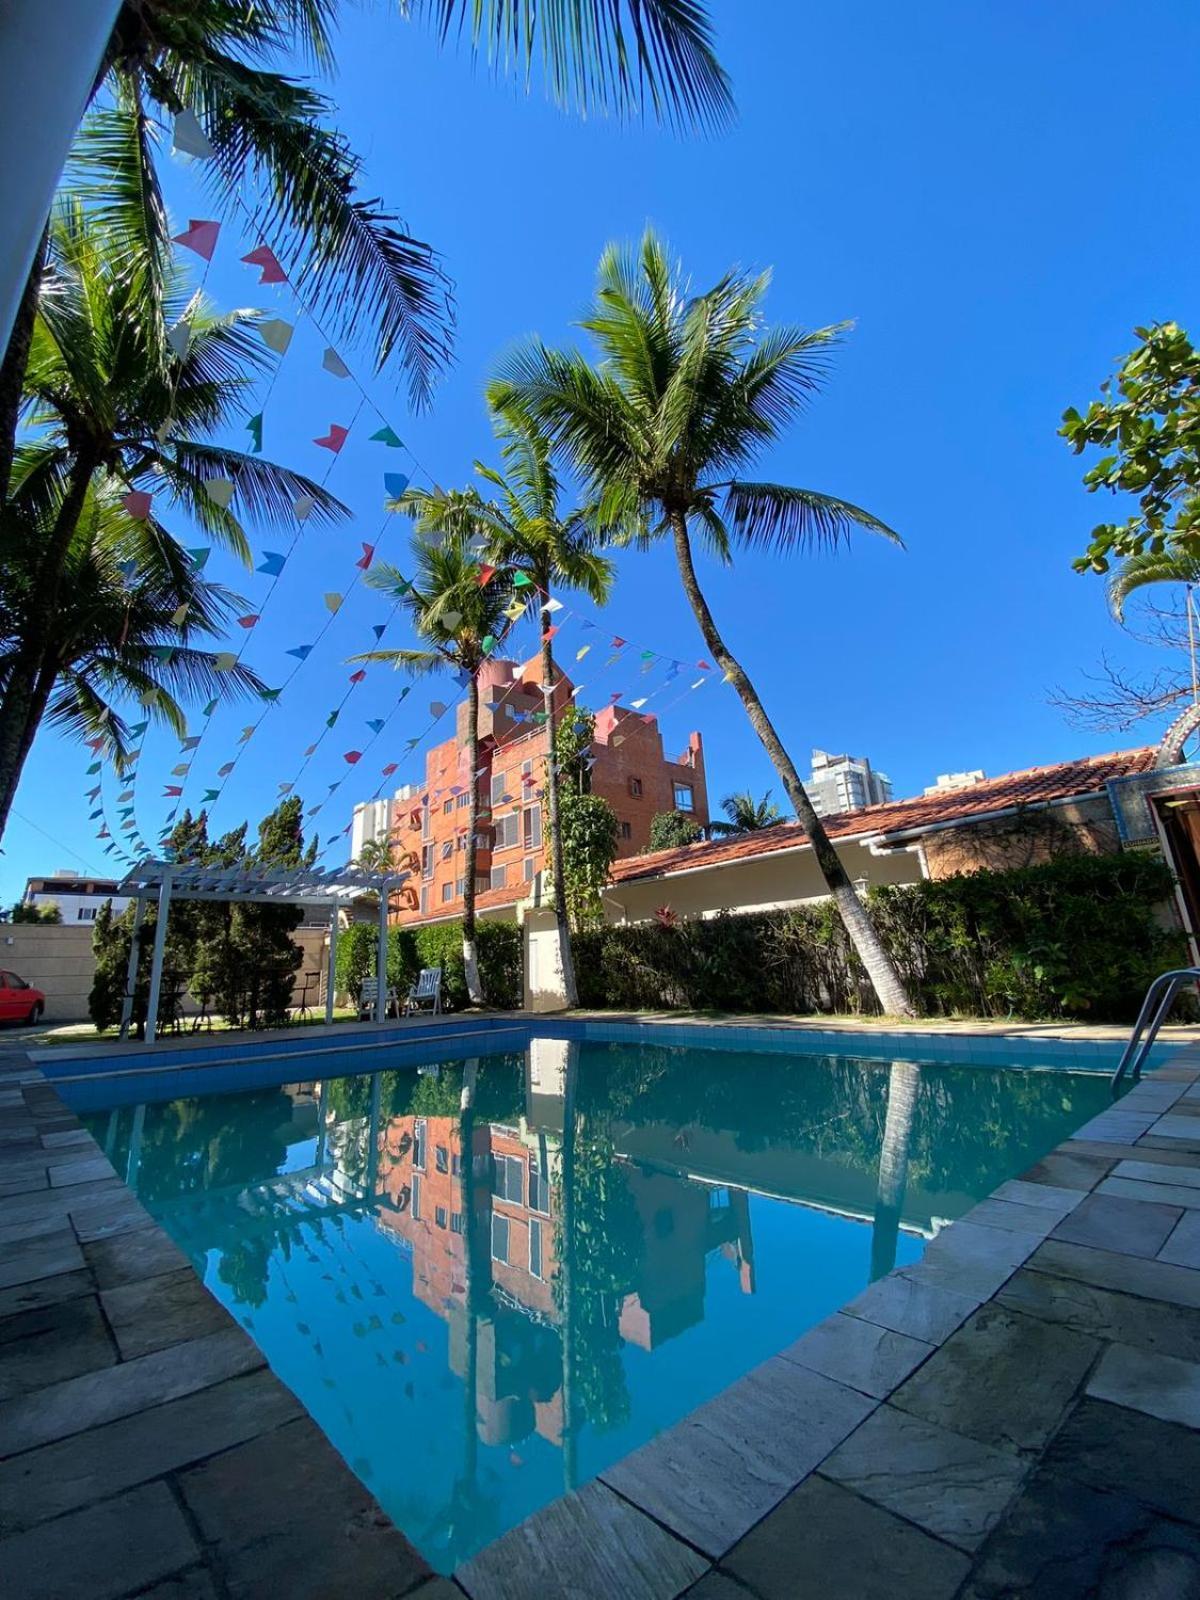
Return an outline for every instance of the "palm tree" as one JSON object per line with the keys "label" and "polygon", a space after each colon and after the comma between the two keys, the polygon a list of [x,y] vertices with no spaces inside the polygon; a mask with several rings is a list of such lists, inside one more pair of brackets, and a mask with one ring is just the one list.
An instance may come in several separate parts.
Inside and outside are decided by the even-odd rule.
{"label": "palm tree", "polygon": [[783,820],[781,811],[771,799],[769,790],[757,801],[748,790],[733,793],[724,797],[720,803],[727,820],[723,822],[710,822],[709,827],[711,833],[725,835],[742,834],[759,831],[776,825]]}
{"label": "palm tree", "polygon": [[437,492],[419,498],[425,529],[440,536],[452,531],[479,542],[487,561],[528,579],[516,599],[529,595],[528,606],[539,615],[544,728],[547,740],[546,796],[553,899],[565,999],[570,1008],[579,1005],[571,948],[559,811],[559,782],[554,753],[556,725],[555,692],[558,680],[553,648],[553,589],[582,590],[596,603],[604,604],[612,581],[612,564],[598,552],[591,519],[584,512],[562,513],[559,508],[560,491],[547,438],[528,420],[514,413],[496,417],[503,467],[500,472],[477,461],[474,468],[496,496],[487,500],[477,490]]}
{"label": "palm tree", "polygon": [[[97,203],[144,257],[163,259],[169,233],[157,170],[162,124],[186,111],[196,118],[212,155],[201,166],[219,213],[244,211],[246,190],[267,197],[254,208],[256,225],[326,324],[348,339],[371,323],[379,366],[394,358],[407,376],[414,404],[427,403],[434,380],[448,360],[453,313],[449,284],[434,250],[414,238],[380,201],[358,196],[361,161],[332,124],[333,102],[291,72],[296,56],[324,75],[334,71],[333,35],[343,7],[335,0],[124,0],[98,73],[92,98],[104,91],[106,102],[87,126],[77,154]],[[551,90],[563,104],[635,115],[643,110],[681,125],[722,123],[732,111],[729,83],[713,52],[710,23],[702,0],[618,0],[599,8],[587,0],[548,0],[534,8],[525,0],[411,0],[408,10],[434,21],[442,40],[461,35],[499,70],[514,68],[527,76],[539,52]],[[0,499],[7,483],[21,382],[43,260],[39,251],[0,371]]]}
{"label": "palm tree", "polygon": [[492,642],[504,631],[504,612],[513,592],[497,579],[481,584],[481,572],[467,538],[461,532],[439,537],[442,511],[439,494],[415,491],[405,498],[405,507],[415,519],[416,535],[412,543],[413,575],[408,579],[395,568],[383,563],[368,575],[368,583],[404,602],[416,634],[427,642],[426,647],[367,652],[351,659],[358,662],[386,662],[417,677],[450,671],[465,680],[467,691],[467,748],[470,752],[469,797],[462,925],[463,959],[470,1003],[483,1004],[476,940],[476,846],[480,760],[478,673]]}
{"label": "palm tree", "polygon": [[365,840],[358,853],[356,864],[363,871],[369,873],[385,873],[389,871],[393,863],[391,843],[387,838],[374,838]]}
{"label": "palm tree", "polygon": [[[218,673],[211,653],[197,645],[219,637],[245,602],[223,587],[206,582],[183,550],[151,523],[130,516],[114,481],[97,476],[89,485],[66,558],[63,592],[41,660],[25,731],[17,749],[14,787],[42,720],[82,737],[101,737],[119,765],[128,754],[130,733],[119,706],[133,700],[181,737],[187,732],[181,699],[221,697],[262,690],[261,679],[242,664]],[[0,578],[0,686],[5,684],[24,633],[19,585],[14,588],[6,571]]]}
{"label": "palm tree", "polygon": [[[235,483],[238,509],[267,527],[294,528],[294,501],[302,495],[312,499],[311,516],[328,525],[349,514],[339,501],[310,479],[260,457],[212,443],[210,437],[239,417],[250,385],[269,357],[253,330],[258,312],[240,311],[217,316],[176,271],[168,272],[160,298],[141,271],[129,271],[119,243],[74,200],[66,200],[55,214],[50,233],[48,262],[26,368],[25,415],[29,430],[16,455],[5,517],[0,520],[0,571],[9,598],[2,638],[8,664],[0,689],[0,837],[4,829],[20,769],[19,752],[36,733],[35,699],[67,591],[67,563],[81,515],[98,478],[108,481],[131,499],[131,518],[146,521],[148,538],[168,542],[160,508],[168,501],[185,510],[206,536],[247,561],[250,549],[228,499],[216,485]],[[176,357],[167,341],[170,327],[185,321],[190,335],[184,356]]]}
{"label": "palm tree", "polygon": [[723,562],[735,546],[793,551],[818,543],[837,544],[857,526],[899,543],[897,535],[870,512],[823,492],[736,477],[784,429],[819,386],[826,360],[842,328],[763,330],[761,309],[769,278],[729,272],[707,293],[694,295],[656,236],[648,230],[637,253],[611,245],[601,258],[594,305],[582,324],[600,348],[597,366],[578,352],[553,351],[536,341],[518,350],[502,366],[488,393],[493,407],[519,406],[568,452],[606,524],[623,528],[625,539],[641,543],[670,537],[683,586],[709,653],[739,696],[812,846],[815,859],[886,1014],[911,1014],[911,1004],[752,681],[725,644],[696,576],[692,540],[697,536]]}

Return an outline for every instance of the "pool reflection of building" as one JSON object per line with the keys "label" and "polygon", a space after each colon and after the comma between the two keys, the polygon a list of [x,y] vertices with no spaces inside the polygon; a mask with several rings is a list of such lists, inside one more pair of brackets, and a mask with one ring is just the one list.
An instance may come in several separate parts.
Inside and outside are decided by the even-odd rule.
{"label": "pool reflection of building", "polygon": [[[553,1444],[561,1444],[563,1431],[561,1314],[555,1298],[556,1232],[560,1225],[565,1062],[555,1060],[558,1041],[537,1041],[526,1081],[526,1109],[516,1126],[481,1122],[470,1127],[472,1181],[465,1186],[459,1117],[392,1116],[380,1130],[376,1190],[383,1203],[377,1221],[411,1251],[414,1294],[448,1322],[450,1367],[461,1378],[467,1373],[468,1301],[475,1315],[477,1431],[484,1444],[512,1444],[534,1432]],[[715,1251],[728,1262],[744,1293],[754,1293],[754,1275],[747,1192],[710,1186],[622,1160],[623,1173],[640,1222],[644,1246],[636,1284],[619,1305],[618,1328],[622,1340],[649,1352],[704,1319],[707,1260]],[[486,1282],[469,1294],[468,1230],[474,1228],[477,1268],[486,1271]]]}

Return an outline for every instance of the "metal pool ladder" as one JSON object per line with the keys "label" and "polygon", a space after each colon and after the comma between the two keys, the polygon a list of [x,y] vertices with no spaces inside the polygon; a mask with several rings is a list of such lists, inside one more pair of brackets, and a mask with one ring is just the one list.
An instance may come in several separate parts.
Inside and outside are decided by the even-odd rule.
{"label": "metal pool ladder", "polygon": [[1114,1093],[1128,1073],[1136,1080],[1161,1027],[1167,1019],[1179,990],[1191,984],[1200,983],[1200,968],[1194,967],[1169,971],[1158,976],[1148,989],[1130,1038],[1110,1081]]}

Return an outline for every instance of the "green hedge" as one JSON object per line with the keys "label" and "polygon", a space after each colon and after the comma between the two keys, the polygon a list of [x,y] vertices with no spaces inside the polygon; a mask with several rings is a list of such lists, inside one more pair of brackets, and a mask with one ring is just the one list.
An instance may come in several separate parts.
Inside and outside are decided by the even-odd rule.
{"label": "green hedge", "polygon": [[[1006,872],[984,872],[870,891],[867,906],[922,1015],[1126,1021],[1133,1019],[1148,984],[1159,971],[1187,963],[1186,941],[1169,923],[1172,883],[1168,869],[1158,856],[1132,853],[1056,860],[1044,865]],[[780,912],[719,915],[711,919],[613,926],[576,935],[573,944],[582,1005],[623,1009],[707,1009],[736,1012],[871,1012],[879,1009],[830,904],[820,902]]]}
{"label": "green hedge", "polygon": [[[424,967],[443,967],[443,1004],[447,1010],[463,1009],[468,1002],[462,954],[461,922],[411,927],[389,927],[387,971],[389,984],[403,995]],[[516,922],[488,920],[477,924],[477,940],[481,979],[487,1006],[502,1009],[518,1009],[523,1005],[522,931]],[[378,928],[375,922],[359,922],[342,931],[338,943],[336,967],[336,992],[357,998],[363,979],[376,973]]]}

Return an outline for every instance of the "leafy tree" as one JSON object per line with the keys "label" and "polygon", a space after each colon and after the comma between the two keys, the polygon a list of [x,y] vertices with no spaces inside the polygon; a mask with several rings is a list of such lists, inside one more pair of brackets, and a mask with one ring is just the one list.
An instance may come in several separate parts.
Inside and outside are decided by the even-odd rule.
{"label": "leafy tree", "polygon": [[[239,503],[263,525],[292,526],[294,498],[311,494],[314,515],[327,525],[347,512],[321,485],[270,461],[211,443],[211,436],[240,414],[252,375],[264,368],[265,348],[253,330],[258,313],[242,311],[220,316],[190,293],[182,273],[168,272],[162,296],[149,293],[144,276],[130,272],[118,242],[74,201],[62,205],[51,228],[49,264],[30,347],[25,388],[29,432],[16,453],[9,499],[0,523],[0,828],[2,835],[25,757],[53,692],[63,690],[57,720],[102,734],[118,760],[123,750],[120,722],[106,716],[98,690],[188,689],[205,695],[254,687],[259,680],[242,671],[213,678],[213,665],[193,648],[194,636],[215,633],[235,597],[205,585],[162,519],[169,503],[184,510],[207,536],[248,561],[249,547],[232,509],[210,493],[214,480],[236,481]],[[167,342],[168,324],[186,315],[191,335],[185,356],[177,358]],[[161,673],[153,664],[158,650],[178,646]],[[150,500],[130,504],[131,491]]]}
{"label": "leafy tree", "polygon": [[389,840],[385,838],[366,839],[360,849],[355,863],[363,872],[374,873],[387,873],[393,865],[392,847]]}
{"label": "leafy tree", "polygon": [[58,925],[62,923],[61,908],[54,902],[35,904],[18,901],[12,906],[8,921],[14,924],[42,925]]}
{"label": "leafy tree", "polygon": [[1114,377],[1101,384],[1101,398],[1092,401],[1083,416],[1073,406],[1064,413],[1060,433],[1077,455],[1094,446],[1108,452],[1083,477],[1088,491],[1135,495],[1139,510],[1122,522],[1102,523],[1093,528],[1087,551],[1074,563],[1078,571],[1108,572],[1112,557],[1158,556],[1166,553],[1182,558],[1200,558],[1200,355],[1177,323],[1169,322],[1136,329],[1139,345],[1125,357]]}
{"label": "leafy tree", "polygon": [[619,821],[607,800],[590,792],[590,752],[594,736],[594,715],[573,704],[563,716],[555,733],[554,756],[560,787],[560,822],[563,844],[563,881],[569,918],[575,930],[603,923],[602,891],[608,883],[619,846]]}
{"label": "leafy tree", "polygon": [[672,850],[690,845],[701,839],[701,829],[693,816],[678,810],[655,814],[651,822],[649,843],[643,850],[643,854],[661,850]]}
{"label": "leafy tree", "polygon": [[353,660],[386,662],[417,677],[449,671],[467,688],[467,715],[464,746],[469,765],[465,780],[469,787],[462,935],[463,957],[470,1003],[484,1003],[476,944],[476,846],[478,827],[480,761],[478,672],[488,652],[504,630],[504,613],[513,591],[498,577],[481,584],[481,569],[468,540],[461,531],[449,531],[443,538],[445,499],[436,491],[412,491],[402,503],[414,518],[417,532],[412,544],[414,576],[410,581],[391,565],[382,564],[368,575],[368,584],[401,600],[419,637],[426,641],[426,648],[367,652]]}
{"label": "leafy tree", "polygon": [[757,801],[749,790],[732,793],[724,797],[720,803],[726,818],[725,822],[716,821],[709,824],[711,833],[728,835],[754,832],[775,826],[783,820],[781,810],[771,799],[769,790]]}
{"label": "leafy tree", "polygon": [[657,236],[647,231],[638,254],[611,245],[601,258],[594,304],[581,325],[593,336],[601,359],[594,365],[583,355],[529,343],[506,360],[488,392],[493,406],[519,405],[567,451],[602,516],[632,542],[670,538],[684,590],[713,661],[736,691],[812,846],[818,867],[887,1013],[911,1014],[911,1004],[753,683],[724,641],[696,575],[692,542],[697,535],[717,558],[727,563],[735,546],[791,551],[840,543],[857,527],[899,543],[896,534],[870,512],[822,492],[739,477],[819,388],[828,358],[843,329],[764,328],[761,310],[769,279],[730,271],[708,292],[695,295]]}

